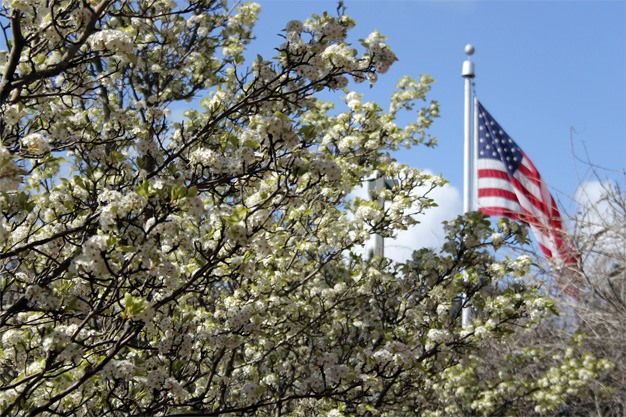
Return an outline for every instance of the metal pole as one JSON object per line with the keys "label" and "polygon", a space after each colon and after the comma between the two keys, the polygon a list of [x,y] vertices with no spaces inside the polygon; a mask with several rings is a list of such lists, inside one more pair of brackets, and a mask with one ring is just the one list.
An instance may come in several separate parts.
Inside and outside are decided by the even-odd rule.
{"label": "metal pole", "polygon": [[[375,237],[374,256],[380,257],[384,257],[384,239],[380,234],[376,234]],[[385,180],[384,176],[380,175],[375,179],[375,189],[378,196],[383,191]],[[379,197],[379,203],[384,207],[384,200]]]}
{"label": "metal pole", "polygon": [[[368,182],[368,190],[371,197],[373,195],[378,196],[383,189],[385,181],[384,177],[376,170],[373,177]],[[379,234],[374,234],[374,248],[371,255],[382,257],[384,256],[384,241],[383,237]],[[380,200],[378,201],[382,204],[385,203]]]}
{"label": "metal pole", "polygon": [[[375,171],[374,176],[368,182],[368,191],[371,195],[373,191],[374,196],[379,196],[384,189],[390,190],[399,184],[397,180],[385,177],[377,171]],[[374,256],[384,257],[384,238],[379,234],[374,234],[374,248],[372,254]],[[379,197],[378,202],[384,210],[385,200]]]}
{"label": "metal pole", "polygon": [[471,85],[474,75],[474,64],[470,61],[470,57],[474,52],[474,47],[469,44],[464,48],[468,58],[463,62],[462,75],[465,80],[464,120],[464,203],[463,208],[466,213],[472,209],[471,197],[472,193],[471,180],[472,173],[471,158]]}
{"label": "metal pole", "polygon": [[[462,76],[465,80],[464,120],[464,186],[463,208],[466,213],[472,210],[472,196],[473,192],[472,185],[472,163],[471,158],[472,154],[471,131],[471,88],[472,80],[475,76],[474,69],[474,65],[470,58],[474,51],[474,47],[470,44],[465,45],[465,51],[467,58],[463,63],[462,72]],[[462,311],[462,324],[465,328],[472,323],[472,310],[470,306],[465,306]],[[466,294],[463,294],[463,304],[466,304]]]}

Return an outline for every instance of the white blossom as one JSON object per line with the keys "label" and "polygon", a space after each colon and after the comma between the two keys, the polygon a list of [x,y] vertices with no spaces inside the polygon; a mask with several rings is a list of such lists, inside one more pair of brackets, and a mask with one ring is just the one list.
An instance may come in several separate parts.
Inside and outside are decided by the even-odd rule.
{"label": "white blossom", "polygon": [[133,42],[129,35],[119,30],[111,29],[103,29],[89,38],[90,45],[96,50],[104,50],[126,54],[132,53],[133,48]]}
{"label": "white blossom", "polygon": [[17,125],[20,121],[20,119],[24,116],[24,112],[19,105],[15,104],[6,104],[0,107],[3,120],[7,122],[10,125]]}

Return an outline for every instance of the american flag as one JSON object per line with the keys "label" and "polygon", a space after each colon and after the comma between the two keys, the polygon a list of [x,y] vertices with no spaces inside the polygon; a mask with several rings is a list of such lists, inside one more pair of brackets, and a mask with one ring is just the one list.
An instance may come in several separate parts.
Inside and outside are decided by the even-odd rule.
{"label": "american flag", "polygon": [[526,223],[529,225],[545,257],[564,265],[571,266],[576,263],[576,258],[566,241],[561,217],[555,201],[534,165],[528,157],[515,142],[502,128],[477,100],[476,109],[478,116],[477,159],[476,163],[478,196],[477,205],[481,212],[488,215],[503,216]]}

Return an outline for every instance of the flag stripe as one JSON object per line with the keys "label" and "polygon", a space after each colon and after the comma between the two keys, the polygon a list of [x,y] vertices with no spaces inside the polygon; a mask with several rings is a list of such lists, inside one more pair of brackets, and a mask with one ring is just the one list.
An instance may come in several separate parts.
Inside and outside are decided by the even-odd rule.
{"label": "flag stripe", "polygon": [[478,158],[476,162],[478,207],[482,212],[488,215],[502,216],[527,223],[530,227],[542,251],[548,259],[552,258],[569,263],[574,259],[569,248],[565,243],[561,218],[556,203],[535,166],[528,157],[484,108],[478,101],[477,103],[479,137],[477,138]]}
{"label": "flag stripe", "polygon": [[[513,202],[517,202],[517,197],[515,193],[511,191],[499,188],[488,188],[484,187],[479,189],[479,194],[477,195],[481,198],[490,197],[497,197],[501,199],[506,199]],[[519,204],[516,205],[519,206]]]}
{"label": "flag stripe", "polygon": [[493,160],[487,160],[487,161],[479,159],[477,164],[478,174],[478,179],[487,178],[496,178],[501,179],[508,183],[511,182],[511,187],[516,187],[523,193],[529,195],[540,196],[544,193],[541,190],[541,183],[537,183],[527,176],[517,171],[514,173],[518,175],[511,176],[507,171],[503,163]]}
{"label": "flag stripe", "polygon": [[[518,202],[528,216],[532,216],[541,217],[544,223],[551,223],[552,212],[541,199],[542,190],[530,183],[516,172],[513,177],[509,177],[507,173],[500,171],[489,170],[489,176],[485,176],[484,170],[479,170],[478,177],[478,195],[480,205],[484,207],[484,203],[480,201],[481,196],[492,196],[496,195],[493,190],[497,189],[503,192],[502,196]],[[491,190],[486,195],[484,190]],[[497,176],[493,174],[497,172]]]}

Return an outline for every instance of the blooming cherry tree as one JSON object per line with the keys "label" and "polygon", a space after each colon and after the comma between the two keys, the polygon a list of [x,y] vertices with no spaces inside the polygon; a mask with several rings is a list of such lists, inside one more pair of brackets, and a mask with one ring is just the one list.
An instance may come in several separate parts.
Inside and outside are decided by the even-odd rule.
{"label": "blooming cherry tree", "polygon": [[[0,51],[0,330],[0,414],[5,415],[395,415],[486,414],[531,394],[546,411],[559,405],[563,395],[549,401],[539,393],[555,391],[550,378],[567,379],[574,366],[546,368],[546,381],[520,381],[514,385],[495,385],[475,384],[472,371],[480,361],[469,354],[483,342],[503,337],[516,326],[527,327],[550,311],[550,303],[524,287],[493,297],[484,289],[508,276],[523,277],[528,261],[510,259],[498,264],[486,250],[492,233],[480,217],[470,216],[450,224],[450,239],[441,252],[422,250],[404,267],[379,258],[365,259],[351,251],[375,234],[387,236],[414,223],[415,206],[424,211],[435,203],[419,191],[440,185],[444,181],[397,163],[389,152],[432,141],[426,130],[438,115],[438,104],[426,100],[432,79],[401,79],[388,111],[344,89],[352,83],[374,83],[397,59],[381,34],[375,32],[355,46],[347,36],[355,22],[345,15],[320,15],[287,24],[275,57],[244,60],[259,5],[211,0],[167,1],[15,0],[3,2],[0,14],[5,50]],[[375,173],[396,178],[398,183],[368,200],[348,198],[353,189]],[[452,301],[464,291],[468,301],[481,306],[484,318],[462,329]],[[170,117],[173,108],[193,99],[202,100],[180,120]],[[347,104],[339,108],[318,98],[319,91],[332,91]],[[498,234],[497,247],[516,238],[522,231],[510,227]],[[416,121],[400,127],[397,116],[406,110],[416,113]],[[605,365],[591,357],[584,364],[590,377]],[[575,395],[584,385],[583,381],[566,394]]]}

